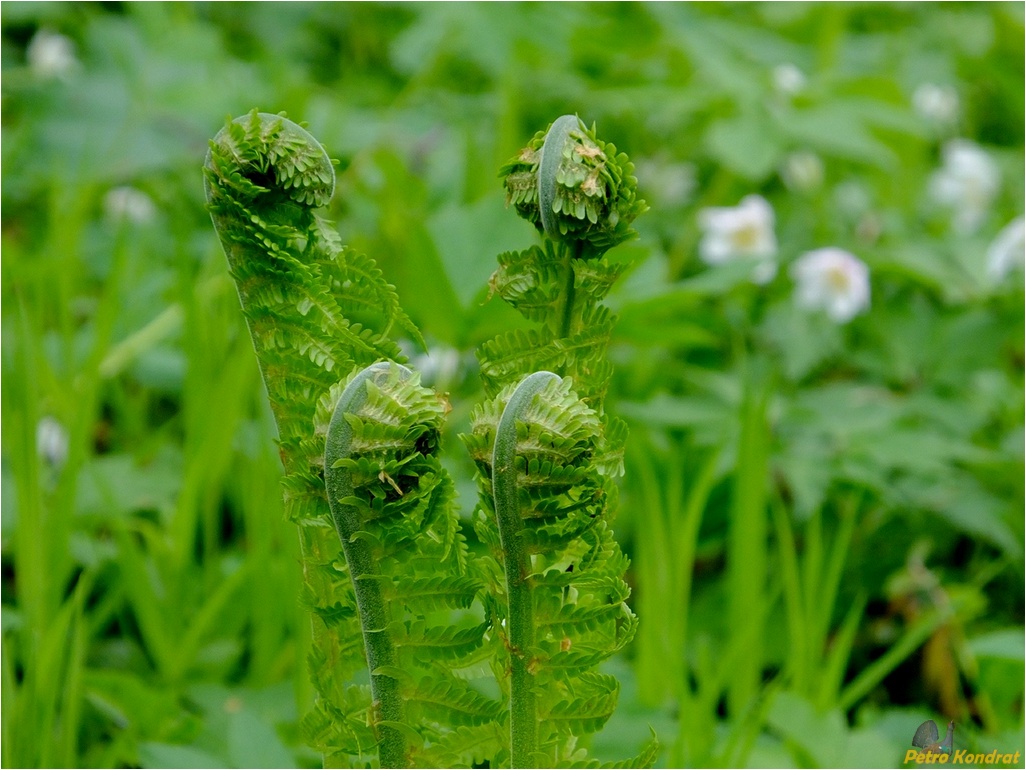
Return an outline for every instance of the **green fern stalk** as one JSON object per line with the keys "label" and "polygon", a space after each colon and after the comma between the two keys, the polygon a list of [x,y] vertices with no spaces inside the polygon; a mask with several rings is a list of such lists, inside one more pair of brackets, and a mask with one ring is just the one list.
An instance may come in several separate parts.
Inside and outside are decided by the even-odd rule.
{"label": "green fern stalk", "polygon": [[508,605],[509,636],[511,660],[511,706],[510,715],[512,768],[530,767],[536,750],[537,720],[535,705],[534,677],[529,656],[534,644],[533,600],[529,578],[530,571],[529,556],[523,544],[521,514],[516,469],[517,448],[516,425],[533,398],[548,382],[559,379],[557,375],[547,372],[538,372],[527,377],[510,398],[504,409],[497,428],[492,457],[492,479],[495,513],[503,551]]}
{"label": "green fern stalk", "polygon": [[204,168],[207,203],[241,301],[277,425],[280,452],[285,472],[283,483],[286,516],[299,526],[304,578],[303,599],[314,615],[310,671],[319,699],[305,726],[314,745],[325,753],[327,763],[344,762],[343,755],[374,747],[377,741],[370,724],[371,697],[353,680],[365,664],[353,592],[330,517],[323,481],[323,439],[317,441],[313,430],[317,401],[354,365],[368,365],[382,358],[399,360],[402,352],[381,330],[362,329],[348,320],[337,297],[326,286],[347,280],[362,287],[363,294],[387,294],[392,289],[368,269],[366,279],[353,281],[352,269],[360,264],[341,248],[337,234],[317,216],[316,209],[329,201],[334,189],[334,166],[322,147],[305,129],[282,117],[254,112],[228,123],[212,140]]}
{"label": "green fern stalk", "polygon": [[[386,631],[388,615],[380,584],[375,578],[374,554],[366,540],[358,536],[362,529],[358,505],[342,502],[355,496],[353,474],[343,461],[353,455],[354,430],[346,417],[357,412],[367,402],[367,379],[387,377],[393,365],[382,363],[364,369],[352,379],[338,400],[327,431],[325,454],[325,480],[331,514],[342,545],[355,593],[371,677],[371,693],[381,721],[387,725],[382,727],[379,754],[382,767],[404,767],[406,760],[405,736],[394,725],[405,722],[405,714],[397,679],[377,671],[395,669],[397,661],[393,643]],[[413,374],[405,366],[394,365],[401,379],[406,380]]]}

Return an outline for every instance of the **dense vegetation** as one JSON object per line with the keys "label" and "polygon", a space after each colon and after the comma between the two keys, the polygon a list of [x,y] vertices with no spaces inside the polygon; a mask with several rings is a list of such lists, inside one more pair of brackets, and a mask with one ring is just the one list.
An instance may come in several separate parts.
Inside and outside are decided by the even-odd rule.
{"label": "dense vegetation", "polygon": [[495,294],[495,255],[528,247],[537,231],[506,208],[498,169],[555,116],[576,113],[635,161],[639,194],[652,208],[636,225],[641,237],[609,252],[627,270],[607,300],[617,315],[605,412],[630,426],[615,526],[639,623],[634,641],[601,669],[620,682],[620,707],[589,750],[604,761],[626,757],[658,734],[661,766],[897,766],[923,720],[955,721],[955,749],[1023,751],[1024,604],[1023,319],[1024,18],[1021,4],[531,4],[3,4],[2,469],[3,765],[8,766],[317,766],[321,757],[302,743],[300,724],[314,699],[306,662],[312,641],[294,526],[282,516],[282,465],[254,351],[204,203],[201,162],[224,118],[258,108],[305,121],[339,164],[329,212],[346,244],[374,258],[430,352],[411,340],[405,352],[427,386],[450,395],[440,457],[455,483],[472,551],[486,552],[470,525],[475,470],[457,435],[472,433],[472,406],[485,398],[474,350],[506,330],[532,327]]}

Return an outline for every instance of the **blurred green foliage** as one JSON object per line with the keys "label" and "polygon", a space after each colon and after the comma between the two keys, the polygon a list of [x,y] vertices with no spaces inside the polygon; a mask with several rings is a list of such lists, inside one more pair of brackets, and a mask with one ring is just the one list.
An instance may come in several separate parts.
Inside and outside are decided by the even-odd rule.
{"label": "blurred green foliage", "polygon": [[[554,116],[576,112],[637,161],[640,193],[652,206],[639,240],[616,249],[633,272],[612,298],[619,314],[609,406],[633,426],[617,531],[632,559],[639,637],[611,670],[623,681],[620,711],[593,748],[600,756],[621,757],[657,729],[666,766],[896,766],[923,719],[956,720],[955,748],[1023,750],[1023,253],[1020,239],[1006,271],[991,269],[1000,231],[1023,212],[1024,61],[1022,4],[586,4],[3,3],[2,455],[3,751],[4,766],[314,766],[320,760],[299,744],[297,721],[312,699],[304,662],[310,625],[300,605],[295,532],[282,520],[274,435],[250,342],[202,201],[200,166],[209,139],[226,118],[257,107],[305,121],[342,165],[331,211],[346,242],[376,258],[432,347],[414,362],[453,400],[447,460],[473,500],[468,464],[454,440],[480,396],[471,349],[519,320],[487,292],[496,253],[524,245],[533,231],[505,208],[497,168]],[[803,252],[833,245],[869,266],[870,308],[844,325],[795,304],[789,267]],[[702,262],[702,209],[735,205],[749,193],[764,196],[774,211],[776,278],[753,284],[750,261]],[[956,138],[971,140],[987,160],[962,174],[964,199],[938,194],[938,175]]]}

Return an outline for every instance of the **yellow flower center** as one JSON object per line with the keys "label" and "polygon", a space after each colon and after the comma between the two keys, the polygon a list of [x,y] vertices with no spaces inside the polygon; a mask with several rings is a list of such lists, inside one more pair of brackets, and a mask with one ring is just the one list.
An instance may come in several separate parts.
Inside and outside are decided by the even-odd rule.
{"label": "yellow flower center", "polygon": [[838,293],[846,292],[850,286],[850,280],[847,272],[840,267],[832,267],[826,271],[826,281],[828,285]]}
{"label": "yellow flower center", "polygon": [[758,244],[760,239],[761,229],[757,224],[752,223],[735,230],[732,236],[732,241],[736,249],[740,251],[746,251],[754,249]]}

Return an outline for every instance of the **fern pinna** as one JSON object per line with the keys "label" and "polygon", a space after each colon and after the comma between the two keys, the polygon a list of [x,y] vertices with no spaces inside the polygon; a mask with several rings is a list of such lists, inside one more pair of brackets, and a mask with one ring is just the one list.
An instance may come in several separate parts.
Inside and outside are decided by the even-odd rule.
{"label": "fern pinna", "polygon": [[[615,708],[620,683],[595,668],[632,639],[638,621],[626,603],[630,591],[623,577],[628,564],[608,526],[615,494],[614,477],[621,473],[625,426],[603,414],[603,400],[612,370],[605,353],[614,318],[600,303],[623,269],[605,259],[605,251],[635,234],[629,224],[646,206],[636,198],[632,164],[572,116],[563,116],[542,132],[503,169],[508,201],[544,234],[543,246],[501,255],[491,286],[503,299],[540,325],[533,330],[508,332],[479,349],[483,383],[491,399],[474,411],[471,434],[463,438],[479,470],[480,507],[474,525],[498,563],[490,583],[489,611],[502,643],[497,646],[497,670],[510,703],[511,767],[560,767],[592,764],[577,739],[601,728]],[[634,762],[645,765],[654,759],[654,741]]]}
{"label": "fern pinna", "polygon": [[[381,766],[470,764],[479,752],[465,732],[482,723],[493,732],[499,705],[480,695],[453,673],[472,663],[483,637],[482,612],[470,609],[478,586],[467,572],[466,548],[452,504],[452,485],[434,455],[444,406],[398,363],[403,357],[391,334],[400,331],[421,339],[372,260],[343,247],[335,229],[315,212],[331,198],[334,186],[334,164],[309,132],[284,117],[255,112],[230,122],[211,142],[204,169],[208,206],[239,293],[278,428],[287,516],[300,528],[306,602],[315,616],[310,670],[319,698],[304,723],[310,744],[324,753],[326,765],[364,763],[377,752]],[[347,493],[329,504],[324,475]],[[325,468],[326,438],[333,460]]]}

